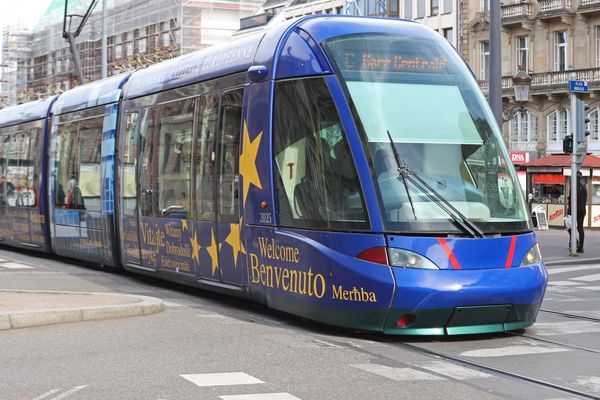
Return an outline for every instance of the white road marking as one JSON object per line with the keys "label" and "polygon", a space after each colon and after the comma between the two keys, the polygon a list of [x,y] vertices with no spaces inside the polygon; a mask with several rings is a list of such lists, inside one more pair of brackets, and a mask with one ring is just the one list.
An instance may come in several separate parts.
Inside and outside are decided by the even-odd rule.
{"label": "white road marking", "polygon": [[3,259],[5,258],[0,258],[0,262],[5,262],[9,260]]}
{"label": "white road marking", "polygon": [[414,365],[421,368],[429,370],[438,374],[447,376],[451,378],[459,380],[481,378],[487,378],[491,377],[490,375],[475,369],[464,367],[450,362],[444,361],[434,361],[424,364]]}
{"label": "white road marking", "polygon": [[33,400],[40,400],[44,399],[49,396],[63,389],[52,389],[32,399]]}
{"label": "white road marking", "polygon": [[600,281],[600,274],[595,274],[591,275],[588,275],[579,277],[571,278],[569,279],[571,280],[585,282],[591,282]]}
{"label": "white road marking", "polygon": [[374,364],[354,364],[353,367],[378,375],[397,381],[408,381],[441,380],[446,380],[445,378],[433,375],[417,370],[410,368],[397,368]]}
{"label": "white road marking", "polygon": [[511,356],[535,354],[554,353],[568,351],[566,348],[546,347],[542,346],[522,345],[518,345],[514,346],[510,346],[498,348],[471,350],[461,353],[462,356],[471,357],[496,357]]}
{"label": "white road marking", "polygon": [[600,265],[596,264],[594,265],[589,265],[573,267],[550,268],[548,268],[548,273],[551,275],[568,272],[580,271],[589,270],[600,270]]}
{"label": "white road marking", "polygon": [[197,374],[193,374],[179,375],[183,378],[201,387],[215,386],[239,385],[264,383],[264,382],[245,373],[241,372],[232,372],[230,373],[219,373]]}
{"label": "white road marking", "polygon": [[548,285],[559,286],[581,286],[581,283],[574,282],[568,281],[550,281],[549,280]]}
{"label": "white road marking", "polygon": [[587,321],[570,321],[568,322],[564,322],[542,323],[538,322],[530,329],[534,330],[536,335],[545,336],[549,336],[570,335],[588,333],[596,333],[600,332],[600,324]]}
{"label": "white road marking", "polygon": [[33,267],[18,263],[10,262],[8,263],[0,264],[0,268],[1,267],[9,269],[33,269]]}
{"label": "white road marking", "polygon": [[600,377],[598,376],[585,376],[577,379],[577,385],[585,387],[590,390],[594,392],[600,392]]}
{"label": "white road marking", "polygon": [[600,286],[583,286],[583,288],[588,289],[586,290],[600,291]]}
{"label": "white road marking", "polygon": [[55,397],[49,400],[60,400],[65,398],[79,391],[88,386],[89,385],[83,385],[81,386],[77,386]]}
{"label": "white road marking", "polygon": [[264,393],[262,394],[254,394],[234,395],[218,396],[223,400],[302,400],[288,393]]}
{"label": "white road marking", "polygon": [[265,337],[274,341],[281,344],[289,346],[295,348],[341,348],[342,346],[337,345],[333,343],[313,337],[306,336],[300,335],[277,334],[275,335],[265,335]]}

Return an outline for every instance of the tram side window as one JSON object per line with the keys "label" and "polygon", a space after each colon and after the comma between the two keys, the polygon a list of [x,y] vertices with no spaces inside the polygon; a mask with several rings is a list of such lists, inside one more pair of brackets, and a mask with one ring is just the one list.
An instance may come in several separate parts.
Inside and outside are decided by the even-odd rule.
{"label": "tram side window", "polygon": [[159,106],[157,110],[158,128],[158,165],[159,169],[157,185],[158,195],[158,216],[170,218],[189,218],[191,199],[191,168],[192,136],[195,99],[188,99],[174,102]]}
{"label": "tram side window", "polygon": [[144,110],[141,115],[140,130],[139,134],[140,140],[139,144],[140,148],[140,202],[139,206],[141,216],[153,216],[156,202],[155,197],[155,193],[156,173],[157,169],[154,160],[154,133],[156,122],[156,108],[149,108]]}
{"label": "tram side window", "polygon": [[6,136],[0,136],[0,207],[5,207],[6,205],[8,185],[6,173],[7,167],[7,160],[5,154],[5,142]]}
{"label": "tram side window", "polygon": [[56,148],[56,171],[55,194],[55,206],[63,208],[93,211],[100,211],[101,181],[100,165],[101,161],[101,145],[104,115],[73,121],[66,121],[58,125]]}
{"label": "tram side window", "polygon": [[[28,131],[18,131],[5,138],[4,143],[4,152],[6,160],[6,203],[8,206],[21,207],[31,207],[35,206],[35,195],[33,191],[33,170],[34,166],[30,160],[30,156],[35,158],[36,150],[31,151],[32,132]],[[32,134],[35,136],[35,129]]]}
{"label": "tram side window", "polygon": [[84,120],[79,122],[79,161],[78,182],[68,184],[67,199],[71,196],[70,204],[75,204],[70,208],[84,209],[91,211],[101,211],[101,206],[100,202],[101,196],[101,176],[100,172],[101,152],[101,145],[103,125],[103,116]]}
{"label": "tram side window", "polygon": [[34,128],[29,130],[29,139],[27,157],[27,192],[25,205],[29,207],[34,207],[38,205],[39,187],[39,180],[35,178],[39,175],[38,150],[38,145],[41,135],[39,128]]}
{"label": "tram side window", "polygon": [[274,130],[274,153],[277,172],[278,214],[280,223],[285,226],[325,229],[368,229],[368,221],[358,176],[344,135],[336,108],[324,80],[319,78],[278,82],[276,90],[276,96]]}
{"label": "tram side window", "polygon": [[56,163],[55,200],[55,206],[63,208],[76,208],[72,196],[67,200],[67,191],[72,193],[78,178],[77,174],[78,170],[78,123],[69,121],[58,125],[56,144],[56,153],[55,157]]}
{"label": "tram side window", "polygon": [[242,121],[243,90],[235,90],[223,94],[221,100],[221,131],[219,137],[219,210],[220,220],[231,222],[238,222],[239,216],[239,150],[240,132]]}
{"label": "tram side window", "polygon": [[214,202],[213,198],[215,166],[216,165],[215,152],[215,140],[217,128],[217,124],[219,100],[219,94],[210,94],[198,98],[197,136],[195,164],[196,188],[196,219],[201,220],[210,221],[214,220]]}
{"label": "tram side window", "polygon": [[137,111],[126,114],[126,121],[127,124],[125,137],[123,141],[121,152],[122,171],[120,196],[122,197],[123,211],[125,215],[135,215],[137,203],[136,168],[137,162],[138,140],[138,135],[137,128],[139,120]]}

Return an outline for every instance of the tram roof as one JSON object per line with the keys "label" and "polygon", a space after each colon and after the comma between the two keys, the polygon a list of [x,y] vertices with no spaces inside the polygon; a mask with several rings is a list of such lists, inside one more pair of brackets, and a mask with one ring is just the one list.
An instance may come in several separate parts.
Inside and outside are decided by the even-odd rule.
{"label": "tram roof", "polygon": [[52,97],[5,108],[0,110],[0,127],[4,127],[45,118],[49,115],[50,109],[57,96],[52,96]]}
{"label": "tram roof", "polygon": [[[217,45],[153,65],[145,69],[133,72],[125,91],[125,99],[131,99],[196,83],[234,73],[245,72],[253,65],[265,65],[269,72],[264,79],[281,78],[276,72],[279,55],[288,50],[284,45],[293,32],[305,31],[318,43],[333,37],[351,33],[379,32],[384,33],[399,33],[415,35],[431,34],[430,30],[417,23],[403,20],[335,15],[314,15],[286,21],[267,30],[221,45]],[[329,72],[328,65],[321,65],[323,73]],[[297,76],[307,75],[307,71],[297,71]]]}
{"label": "tram roof", "polygon": [[55,106],[54,114],[62,114],[79,110],[112,103],[118,102],[123,86],[130,76],[130,73],[127,73],[114,76],[101,80],[78,86],[70,90],[65,92],[59,96]]}

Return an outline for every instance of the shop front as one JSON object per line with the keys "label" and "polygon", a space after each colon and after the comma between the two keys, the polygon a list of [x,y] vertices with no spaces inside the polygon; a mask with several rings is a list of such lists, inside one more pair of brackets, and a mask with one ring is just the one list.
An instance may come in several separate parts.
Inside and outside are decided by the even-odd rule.
{"label": "shop front", "polygon": [[[572,157],[567,154],[562,154],[545,157],[522,165],[527,170],[527,197],[530,207],[530,211],[534,209],[542,209],[546,214],[549,227],[555,227],[564,228],[564,218],[567,212],[567,203],[570,191],[571,173],[570,163]],[[580,168],[582,175],[582,181],[588,191],[586,217],[584,221],[584,227],[600,228],[600,158],[588,154]]]}

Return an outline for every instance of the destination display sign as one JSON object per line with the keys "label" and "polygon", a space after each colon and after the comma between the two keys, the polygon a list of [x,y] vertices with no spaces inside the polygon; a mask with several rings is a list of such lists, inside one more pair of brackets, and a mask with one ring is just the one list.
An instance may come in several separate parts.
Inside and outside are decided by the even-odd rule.
{"label": "destination display sign", "polygon": [[396,72],[420,72],[439,73],[445,71],[448,60],[444,57],[440,57],[429,59],[417,56],[413,57],[407,57],[406,55],[385,53],[381,55],[373,52],[353,51],[347,51],[342,55],[340,68],[348,70],[370,70]]}

